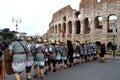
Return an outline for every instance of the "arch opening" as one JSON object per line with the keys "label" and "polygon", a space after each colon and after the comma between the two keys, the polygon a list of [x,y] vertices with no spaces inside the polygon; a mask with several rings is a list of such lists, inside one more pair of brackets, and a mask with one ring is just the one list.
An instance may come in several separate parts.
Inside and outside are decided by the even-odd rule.
{"label": "arch opening", "polygon": [[103,27],[103,18],[101,16],[97,16],[94,21],[95,27],[95,29],[102,29]]}
{"label": "arch opening", "polygon": [[70,20],[68,23],[68,30],[69,34],[72,34],[72,22]]}
{"label": "arch opening", "polygon": [[108,16],[108,23],[107,21],[108,25],[107,30],[108,33],[112,33],[114,28],[116,28],[116,32],[117,32],[117,28],[116,24],[117,26],[117,21],[118,17],[114,14],[112,14]]}
{"label": "arch opening", "polygon": [[80,34],[80,31],[81,25],[79,20],[77,20],[75,24],[76,26],[76,34]]}
{"label": "arch opening", "polygon": [[90,28],[89,21],[90,23],[90,18],[85,18],[84,23],[84,34],[86,34],[90,33]]}

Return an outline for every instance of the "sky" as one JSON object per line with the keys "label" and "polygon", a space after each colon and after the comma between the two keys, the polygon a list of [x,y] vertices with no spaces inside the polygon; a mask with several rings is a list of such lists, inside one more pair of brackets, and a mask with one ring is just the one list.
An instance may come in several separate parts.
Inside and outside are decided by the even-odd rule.
{"label": "sky", "polygon": [[[79,10],[79,6],[80,0],[0,0],[0,29],[8,28],[12,31],[14,30],[15,32],[16,28],[15,26],[16,24],[16,20],[20,21],[21,19],[21,24],[19,21],[18,24],[18,30],[16,31],[21,32],[26,32],[28,36],[29,35],[35,35],[37,34],[42,35],[46,33],[49,28],[49,23],[51,22],[53,13],[54,13],[58,10],[68,5],[71,5],[72,8],[78,10]],[[14,21],[11,20],[14,19]]]}

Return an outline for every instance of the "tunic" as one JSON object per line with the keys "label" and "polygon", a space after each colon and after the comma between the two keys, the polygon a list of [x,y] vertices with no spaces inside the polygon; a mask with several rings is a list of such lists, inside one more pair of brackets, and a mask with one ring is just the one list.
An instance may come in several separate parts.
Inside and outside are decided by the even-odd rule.
{"label": "tunic", "polygon": [[19,43],[19,41],[15,41],[13,42],[12,43],[9,47],[9,48],[13,53],[12,66],[13,71],[16,72],[21,72],[25,70],[26,66],[26,55],[25,51],[23,47],[24,46],[27,50],[27,42],[23,41],[20,41],[23,45],[23,46]]}
{"label": "tunic", "polygon": [[34,64],[40,66],[45,66],[45,54],[44,56],[45,48],[47,48],[43,45],[40,46],[39,44],[36,44],[35,48],[36,50],[36,52],[34,60],[35,61]]}
{"label": "tunic", "polygon": [[34,45],[30,44],[28,44],[28,49],[29,51],[27,55],[27,61],[26,66],[29,67],[33,65],[34,64],[34,60],[33,53],[34,55],[33,49],[34,51]]}

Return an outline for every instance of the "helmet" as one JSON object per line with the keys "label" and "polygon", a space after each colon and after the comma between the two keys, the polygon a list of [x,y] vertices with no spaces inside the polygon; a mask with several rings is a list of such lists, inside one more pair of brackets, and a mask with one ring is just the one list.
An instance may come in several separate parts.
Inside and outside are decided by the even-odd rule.
{"label": "helmet", "polygon": [[19,34],[15,34],[15,40],[25,40],[25,36],[21,36],[21,34],[17,33]]}
{"label": "helmet", "polygon": [[51,40],[51,43],[55,43],[54,40]]}
{"label": "helmet", "polygon": [[42,40],[41,39],[37,39],[37,42],[42,42]]}
{"label": "helmet", "polygon": [[47,43],[47,40],[45,39],[44,38],[43,43]]}
{"label": "helmet", "polygon": [[32,39],[31,38],[27,38],[27,41],[32,41]]}
{"label": "helmet", "polygon": [[15,34],[15,38],[16,40],[20,39],[20,34]]}
{"label": "helmet", "polygon": [[76,45],[79,43],[75,42],[75,46]]}
{"label": "helmet", "polygon": [[17,33],[19,34],[15,34],[15,40],[25,40],[25,36],[21,36],[21,34]]}

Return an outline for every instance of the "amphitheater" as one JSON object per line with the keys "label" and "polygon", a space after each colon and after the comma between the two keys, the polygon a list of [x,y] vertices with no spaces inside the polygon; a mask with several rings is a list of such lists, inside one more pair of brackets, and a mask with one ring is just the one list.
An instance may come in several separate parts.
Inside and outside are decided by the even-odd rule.
{"label": "amphitheater", "polygon": [[[87,40],[88,41],[93,42],[104,43],[107,45],[110,43],[113,38],[115,39],[118,45],[120,45],[120,10],[120,0],[81,0],[79,4],[78,2],[79,8],[79,10],[73,9],[72,9],[70,5],[68,5],[58,10],[57,12],[53,13],[51,22],[49,24],[49,29],[46,34],[46,38],[50,40],[53,40],[57,42],[61,41],[65,41],[70,40],[74,42],[74,41],[78,41],[82,42]],[[114,27],[113,25],[114,23]],[[113,30],[114,29],[116,30]]]}

